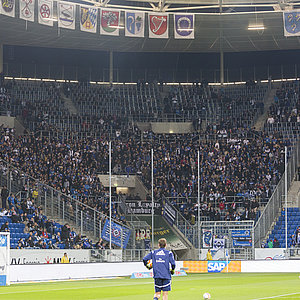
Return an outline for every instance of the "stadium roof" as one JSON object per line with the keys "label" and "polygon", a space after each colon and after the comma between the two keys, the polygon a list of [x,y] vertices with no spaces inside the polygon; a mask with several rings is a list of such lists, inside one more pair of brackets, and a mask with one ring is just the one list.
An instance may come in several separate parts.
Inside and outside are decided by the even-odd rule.
{"label": "stadium roof", "polygon": [[[76,30],[58,29],[56,22],[53,27],[44,26],[37,23],[26,22],[18,18],[12,18],[0,15],[0,39],[2,44],[59,48],[98,50],[110,50],[122,52],[190,52],[198,53],[205,52],[219,52],[221,44],[225,52],[259,51],[300,49],[300,39],[296,37],[284,38],[282,11],[277,1],[244,0],[245,7],[241,10],[231,4],[237,1],[229,0],[223,0],[223,5],[229,5],[222,14],[212,10],[197,10],[195,24],[195,40],[182,40],[174,39],[173,24],[173,17],[171,16],[170,24],[169,39],[149,39],[147,27],[144,38],[132,38],[124,36],[124,30],[120,29],[120,37],[99,35],[79,31],[79,19],[77,17]],[[179,3],[194,7],[199,4],[208,6],[217,4],[219,0],[155,0],[151,3],[158,3],[162,6],[172,2],[167,11],[178,8]],[[136,8],[141,5],[145,8],[151,8],[149,1],[131,0],[132,1],[120,1],[129,5],[136,3]],[[252,11],[254,3],[266,5],[272,4],[270,7],[265,6],[259,10]],[[266,29],[248,30],[248,25],[263,25]],[[295,8],[299,1],[281,1],[280,6],[289,5],[293,2]],[[105,5],[115,7],[121,2],[107,0]],[[120,22],[124,22],[123,14]]]}

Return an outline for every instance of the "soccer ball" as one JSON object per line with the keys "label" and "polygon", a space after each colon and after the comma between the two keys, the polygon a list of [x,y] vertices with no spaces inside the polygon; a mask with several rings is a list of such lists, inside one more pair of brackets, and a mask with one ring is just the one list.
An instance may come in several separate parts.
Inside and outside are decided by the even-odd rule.
{"label": "soccer ball", "polygon": [[152,269],[153,265],[152,264],[152,260],[148,260],[147,265],[147,266],[148,269]]}
{"label": "soccer ball", "polygon": [[203,295],[203,299],[206,299],[204,300],[209,299],[211,298],[211,295],[208,293],[204,293]]}

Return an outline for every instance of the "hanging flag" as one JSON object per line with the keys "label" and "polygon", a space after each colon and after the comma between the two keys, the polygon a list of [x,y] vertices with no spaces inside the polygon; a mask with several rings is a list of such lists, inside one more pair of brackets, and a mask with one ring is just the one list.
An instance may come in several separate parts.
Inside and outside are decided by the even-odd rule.
{"label": "hanging flag", "polygon": [[1,1],[0,12],[1,14],[12,17],[15,17],[15,0],[0,0]]}
{"label": "hanging flag", "polygon": [[72,3],[68,2],[64,2],[60,1],[62,2],[58,2],[58,27],[62,28],[75,29],[75,18],[76,6]]}
{"label": "hanging flag", "polygon": [[101,9],[101,15],[100,34],[107,35],[119,36],[120,20],[120,11],[118,10]]}
{"label": "hanging flag", "polygon": [[213,235],[212,234],[212,230],[204,230],[203,228],[202,236],[203,248],[211,248],[212,246]]}
{"label": "hanging flag", "polygon": [[34,12],[35,0],[20,0],[19,11],[19,15],[20,19],[23,19],[27,21],[34,22]]}
{"label": "hanging flag", "polygon": [[194,39],[194,15],[192,14],[174,14],[174,38],[177,39]]}
{"label": "hanging flag", "polygon": [[149,14],[149,38],[168,38],[168,15],[166,14],[151,14],[153,13]]}
{"label": "hanging flag", "polygon": [[41,24],[49,26],[53,26],[53,1],[51,0],[39,0],[38,11],[38,22]]}
{"label": "hanging flag", "polygon": [[125,12],[125,36],[132,37],[144,37],[145,19],[145,14],[144,12],[126,11]]}
{"label": "hanging flag", "polygon": [[98,8],[91,7],[89,6],[80,6],[80,30],[83,31],[87,32],[96,33],[97,25],[97,20]]}
{"label": "hanging flag", "polygon": [[283,13],[284,29],[284,35],[288,37],[291,36],[300,36],[300,11],[288,11],[290,12],[285,12]]}
{"label": "hanging flag", "polygon": [[107,240],[105,241],[110,241],[110,235],[112,243],[116,245],[125,249],[128,243],[130,237],[131,231],[127,228],[112,221],[111,222],[111,235],[110,234],[110,223],[109,219],[106,219],[101,235],[102,239]]}

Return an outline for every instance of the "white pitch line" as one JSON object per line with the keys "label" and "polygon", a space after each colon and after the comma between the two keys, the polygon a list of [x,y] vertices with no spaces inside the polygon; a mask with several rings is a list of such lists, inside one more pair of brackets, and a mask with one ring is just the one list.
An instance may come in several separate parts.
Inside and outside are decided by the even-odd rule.
{"label": "white pitch line", "polygon": [[300,294],[300,292],[295,293],[285,294],[273,296],[260,298],[252,299],[250,300],[258,300],[271,299],[283,297],[289,296],[296,295]]}
{"label": "white pitch line", "polygon": [[92,289],[98,288],[115,287],[132,285],[143,284],[153,284],[153,282],[149,282],[137,283],[137,282],[133,284],[127,284],[129,283],[116,285],[99,286],[81,287],[63,288],[57,289],[53,289],[35,290],[21,291],[4,292],[0,292],[0,295],[19,294],[22,293],[29,293],[46,292],[57,291],[72,290],[85,289],[89,289],[94,288]]}

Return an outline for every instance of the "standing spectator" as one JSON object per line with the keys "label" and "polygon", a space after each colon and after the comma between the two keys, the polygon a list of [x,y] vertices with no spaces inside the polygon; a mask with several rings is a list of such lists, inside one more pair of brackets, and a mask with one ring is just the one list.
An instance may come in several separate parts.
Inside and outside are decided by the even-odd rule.
{"label": "standing spectator", "polygon": [[273,247],[273,242],[274,241],[270,240],[268,242],[268,248],[273,248],[274,246]]}
{"label": "standing spectator", "polygon": [[61,260],[61,263],[69,263],[69,259],[66,252],[65,254],[64,252],[64,255]]}
{"label": "standing spectator", "polygon": [[9,230],[9,222],[8,221],[6,222],[1,226],[0,231],[1,232],[8,232]]}
{"label": "standing spectator", "polygon": [[280,244],[278,240],[276,239],[278,238],[274,238],[273,245],[274,248],[280,248]]}
{"label": "standing spectator", "polygon": [[7,207],[6,203],[7,205],[7,199],[9,195],[9,192],[7,188],[5,187],[7,186],[3,186],[1,193],[2,203],[2,208],[6,208]]}
{"label": "standing spectator", "polygon": [[207,258],[208,262],[210,260],[212,260],[212,256],[211,251],[209,248],[207,254]]}

